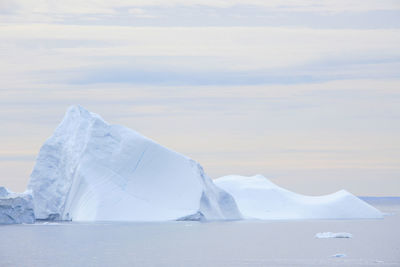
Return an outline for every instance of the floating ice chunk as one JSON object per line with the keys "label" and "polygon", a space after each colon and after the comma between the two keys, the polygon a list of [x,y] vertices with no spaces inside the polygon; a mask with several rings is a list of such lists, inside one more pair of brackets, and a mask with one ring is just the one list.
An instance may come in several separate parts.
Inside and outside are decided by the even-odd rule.
{"label": "floating ice chunk", "polygon": [[55,226],[62,225],[62,224],[56,222],[52,222],[46,221],[47,222],[37,223],[34,225],[45,226],[49,225],[47,226],[52,226],[57,225]]}
{"label": "floating ice chunk", "polygon": [[335,254],[330,257],[339,258],[346,257],[346,254],[342,254],[338,253],[340,254]]}
{"label": "floating ice chunk", "polygon": [[344,232],[335,233],[331,232],[320,232],[322,233],[318,233],[314,236],[317,238],[323,239],[324,238],[352,238],[352,234]]}
{"label": "floating ice chunk", "polygon": [[28,191],[21,193],[14,193],[8,190],[4,187],[0,187],[0,224],[12,224],[31,223],[35,223],[35,218],[33,205],[32,194]]}

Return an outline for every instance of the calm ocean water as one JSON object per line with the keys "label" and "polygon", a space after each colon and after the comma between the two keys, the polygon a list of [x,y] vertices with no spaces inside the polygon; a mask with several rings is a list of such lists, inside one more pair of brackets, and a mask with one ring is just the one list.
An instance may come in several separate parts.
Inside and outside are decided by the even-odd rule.
{"label": "calm ocean water", "polygon": [[[42,222],[32,225],[14,225],[0,226],[0,266],[328,266],[333,265],[356,266],[400,266],[400,202],[389,203],[375,202],[378,208],[390,214],[382,220],[326,220],[282,221],[248,221],[203,223],[193,222],[139,223],[106,222],[102,223],[52,223]],[[316,232],[350,232],[354,237],[347,239],[315,239]],[[337,254],[344,257],[332,257]],[[376,200],[370,200],[373,205]]]}

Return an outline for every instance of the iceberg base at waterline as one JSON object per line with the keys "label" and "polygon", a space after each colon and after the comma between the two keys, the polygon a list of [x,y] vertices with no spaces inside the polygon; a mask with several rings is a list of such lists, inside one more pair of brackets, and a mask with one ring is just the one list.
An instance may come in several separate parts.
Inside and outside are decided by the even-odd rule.
{"label": "iceberg base at waterline", "polygon": [[229,175],[214,180],[215,184],[233,196],[243,216],[247,219],[276,220],[305,219],[358,219],[383,218],[382,212],[348,192],[344,189],[332,194],[321,196],[307,196],[295,193],[280,187],[261,175],[257,175],[249,177],[234,175]]}
{"label": "iceberg base at waterline", "polygon": [[31,223],[35,223],[35,218],[33,204],[32,196],[30,192],[19,193],[15,193],[8,190],[4,187],[0,187],[0,224],[12,224]]}

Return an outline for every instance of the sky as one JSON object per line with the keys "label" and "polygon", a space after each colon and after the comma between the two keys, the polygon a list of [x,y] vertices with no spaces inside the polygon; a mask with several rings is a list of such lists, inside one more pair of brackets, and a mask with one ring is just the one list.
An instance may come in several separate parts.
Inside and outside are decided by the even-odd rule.
{"label": "sky", "polygon": [[16,191],[25,191],[39,148],[60,122],[68,106],[78,104],[100,115],[110,123],[125,125],[169,148],[189,156],[201,163],[210,177],[215,178],[230,174],[253,175],[262,174],[281,186],[303,194],[320,195],[344,189],[361,196],[400,196],[400,1],[378,0],[340,0],[330,1],[300,0],[292,1],[230,0],[114,0],[66,1],[44,0],[0,0],[0,184]]}

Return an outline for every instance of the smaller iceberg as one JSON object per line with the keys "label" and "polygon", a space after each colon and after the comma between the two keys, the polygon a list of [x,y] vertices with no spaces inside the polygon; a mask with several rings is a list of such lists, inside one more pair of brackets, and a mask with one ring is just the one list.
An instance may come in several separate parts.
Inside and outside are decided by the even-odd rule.
{"label": "smaller iceberg", "polygon": [[214,180],[215,184],[233,196],[243,216],[248,219],[277,220],[300,219],[351,219],[382,218],[383,214],[378,210],[347,191],[343,190],[337,192],[329,195],[319,196],[307,196],[295,193],[280,187],[273,183],[262,175],[257,175],[250,177],[231,175],[219,178]]}
{"label": "smaller iceberg", "polygon": [[35,217],[33,205],[33,201],[31,192],[27,191],[23,193],[14,193],[8,190],[4,187],[0,187],[0,224],[12,224],[31,223],[35,223]]}
{"label": "smaller iceberg", "polygon": [[316,233],[315,237],[320,239],[331,238],[352,238],[352,234],[343,232],[338,233],[326,232]]}

